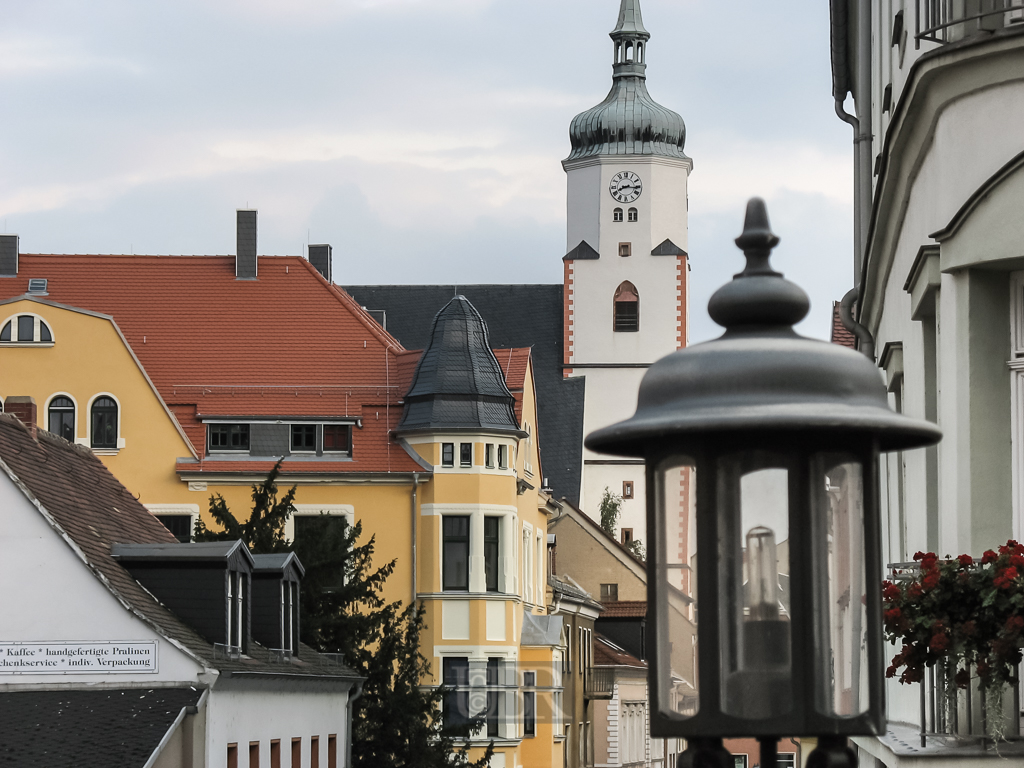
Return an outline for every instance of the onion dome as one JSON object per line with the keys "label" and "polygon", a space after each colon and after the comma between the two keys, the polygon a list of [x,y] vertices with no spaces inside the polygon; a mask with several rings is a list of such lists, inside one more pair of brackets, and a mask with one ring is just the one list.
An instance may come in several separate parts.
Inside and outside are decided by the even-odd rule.
{"label": "onion dome", "polygon": [[613,84],[608,96],[598,105],[576,116],[570,126],[571,151],[568,161],[599,155],[650,155],[684,158],[685,124],[681,116],[655,102],[646,89],[646,49],[650,34],[643,25],[639,0],[621,0],[618,23],[610,35],[614,43]]}
{"label": "onion dome", "polygon": [[486,325],[478,310],[463,296],[459,294],[437,313],[433,321],[429,345],[418,362],[411,387],[405,398],[404,412],[397,431],[401,433],[434,431],[463,432],[495,432],[526,436],[520,429],[514,413],[515,400],[505,383],[504,375],[489,345]]}

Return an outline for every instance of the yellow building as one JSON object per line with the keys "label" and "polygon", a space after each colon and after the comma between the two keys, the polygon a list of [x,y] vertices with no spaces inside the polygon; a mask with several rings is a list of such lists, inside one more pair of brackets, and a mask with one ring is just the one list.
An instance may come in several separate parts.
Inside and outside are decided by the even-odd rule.
{"label": "yellow building", "polygon": [[[435,322],[435,343],[424,354],[406,351],[346,294],[299,257],[260,257],[250,262],[240,257],[19,256],[17,277],[0,278],[0,399],[34,400],[39,426],[93,449],[121,482],[177,534],[186,537],[198,515],[208,519],[209,497],[220,493],[236,513],[251,508],[250,489],[282,458],[281,486],[297,485],[297,511],[287,534],[301,537],[304,519],[323,512],[363,523],[365,536],[376,535],[378,558],[399,561],[383,595],[388,600],[423,601],[429,626],[421,651],[433,661],[434,679],[424,684],[455,683],[449,706],[486,722],[472,742],[474,754],[494,740],[494,766],[561,766],[560,679],[561,617],[548,617],[545,606],[547,520],[559,507],[542,490],[530,350],[489,350],[483,321],[465,299],[455,298]],[[465,375],[466,363],[487,380]],[[461,358],[452,344],[462,338]]]}

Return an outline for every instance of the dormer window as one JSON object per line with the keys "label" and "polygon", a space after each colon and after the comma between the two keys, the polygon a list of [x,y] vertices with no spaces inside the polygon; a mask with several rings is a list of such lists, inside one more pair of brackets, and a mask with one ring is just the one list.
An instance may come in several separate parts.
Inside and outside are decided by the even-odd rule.
{"label": "dormer window", "polygon": [[53,344],[53,338],[49,326],[39,317],[35,315],[25,314],[8,319],[0,329],[0,343],[7,344]]}
{"label": "dormer window", "polygon": [[243,650],[245,635],[244,631],[245,603],[245,577],[240,571],[227,571],[228,588],[227,597],[228,601],[227,612],[227,645],[234,649]]}
{"label": "dormer window", "polygon": [[210,424],[209,429],[210,451],[248,451],[250,446],[250,424]]}

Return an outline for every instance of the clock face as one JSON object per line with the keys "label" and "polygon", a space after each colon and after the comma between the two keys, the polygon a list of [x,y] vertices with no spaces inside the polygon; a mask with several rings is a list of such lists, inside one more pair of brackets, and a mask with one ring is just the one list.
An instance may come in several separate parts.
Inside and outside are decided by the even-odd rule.
{"label": "clock face", "polygon": [[638,199],[642,191],[642,184],[639,176],[631,171],[622,171],[613,176],[609,187],[609,191],[612,197],[617,201],[623,203],[630,203]]}

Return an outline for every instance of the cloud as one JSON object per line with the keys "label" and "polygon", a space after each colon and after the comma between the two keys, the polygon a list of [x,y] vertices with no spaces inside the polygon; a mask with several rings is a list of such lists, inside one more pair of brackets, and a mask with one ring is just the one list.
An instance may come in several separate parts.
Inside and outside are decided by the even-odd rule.
{"label": "cloud", "polygon": [[82,49],[78,41],[71,39],[57,39],[37,37],[0,38],[0,78],[9,78],[104,70],[110,73],[121,73],[136,76],[142,74],[144,68],[136,62],[123,57],[97,54]]}

